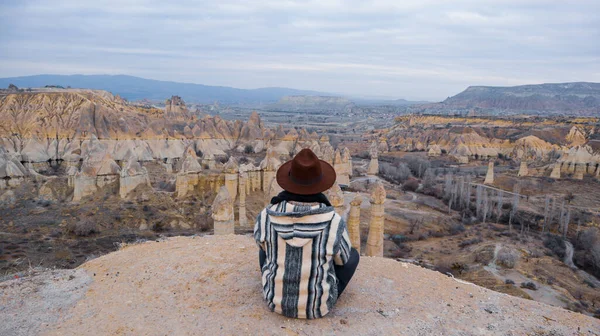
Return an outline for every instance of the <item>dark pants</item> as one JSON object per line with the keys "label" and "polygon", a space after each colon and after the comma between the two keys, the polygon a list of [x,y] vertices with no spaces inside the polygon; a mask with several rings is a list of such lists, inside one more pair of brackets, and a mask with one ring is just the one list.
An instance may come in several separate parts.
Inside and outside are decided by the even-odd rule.
{"label": "dark pants", "polygon": [[[338,297],[340,296],[352,278],[359,263],[360,256],[357,250],[353,248],[351,250],[350,256],[346,264],[341,266],[334,265],[335,272],[338,279]],[[259,263],[261,270],[266,260],[266,253],[261,249],[259,249]]]}

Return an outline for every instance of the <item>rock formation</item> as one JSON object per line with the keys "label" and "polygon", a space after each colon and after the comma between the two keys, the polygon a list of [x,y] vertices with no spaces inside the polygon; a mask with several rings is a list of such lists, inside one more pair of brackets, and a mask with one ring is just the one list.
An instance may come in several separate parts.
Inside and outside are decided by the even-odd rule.
{"label": "rock formation", "polygon": [[10,154],[5,151],[0,146],[0,189],[11,187],[15,187],[21,183],[29,173],[28,169],[23,166],[16,156]]}
{"label": "rock formation", "polygon": [[348,159],[346,155],[342,155],[342,153],[346,153],[345,150],[340,151],[339,149],[336,149],[333,164],[336,174],[336,184],[349,185],[350,180],[349,175],[350,175],[349,168],[349,164]]}
{"label": "rock formation", "polygon": [[120,175],[119,190],[120,197],[123,198],[127,197],[128,194],[138,186],[144,184],[150,187],[150,181],[148,173],[145,167],[142,167],[134,155],[131,155],[125,166],[121,171]]}
{"label": "rock formation", "polygon": [[281,164],[281,163],[277,158],[276,152],[268,147],[266,156],[260,164],[260,170],[262,170],[262,190],[267,193],[270,191],[271,183],[274,179],[277,170]]}
{"label": "rock formation", "polygon": [[574,174],[573,178],[579,180],[583,180],[584,174],[586,169],[585,164],[575,164]]}
{"label": "rock formation", "polygon": [[239,168],[237,160],[231,155],[229,159],[225,165],[223,169],[225,176],[225,185],[227,188],[231,197],[234,202],[237,197],[239,172]]}
{"label": "rock formation", "polygon": [[360,230],[360,208],[363,200],[361,195],[357,194],[350,203],[350,210],[347,222],[348,223],[347,227],[352,246],[360,253],[361,249]]}
{"label": "rock formation", "polygon": [[386,199],[386,191],[381,181],[377,181],[372,190],[370,199],[371,207],[369,230],[366,249],[366,256],[372,256],[383,257],[383,249],[384,221],[385,217],[384,210],[384,203]]}
{"label": "rock formation", "polygon": [[484,184],[493,184],[494,182],[494,161],[489,161],[488,166],[488,168],[484,182]]}
{"label": "rock formation", "polygon": [[212,217],[214,221],[214,234],[217,235],[234,234],[234,214],[233,201],[226,187],[222,186],[219,191],[213,203],[212,208]]}
{"label": "rock formation", "polygon": [[246,210],[246,199],[248,179],[248,173],[240,170],[239,175],[238,192],[239,196],[238,201],[239,199],[239,206],[238,213],[239,218],[238,222],[240,227],[244,227],[248,226],[248,222]]}
{"label": "rock formation", "polygon": [[345,202],[343,193],[340,187],[337,183],[333,183],[335,184],[328,190],[325,193],[331,204],[334,208],[336,213],[343,217],[345,216]]}
{"label": "rock formation", "polygon": [[523,160],[522,160],[520,164],[520,166],[518,174],[519,177],[524,177],[528,176],[528,171],[527,162]]}
{"label": "rock formation", "polygon": [[178,118],[189,117],[189,111],[186,106],[182,98],[178,96],[172,96],[171,98],[166,100],[165,105],[165,116],[168,118]]}
{"label": "rock formation", "polygon": [[378,147],[376,142],[374,141],[371,146],[369,150],[370,157],[370,161],[368,167],[367,174],[371,176],[375,176],[379,173],[378,152]]}
{"label": "rock formation", "polygon": [[561,164],[557,162],[553,164],[553,167],[551,172],[550,177],[554,179],[560,179],[561,177]]}
{"label": "rock formation", "polygon": [[342,162],[346,162],[347,163],[347,167],[346,171],[348,172],[349,177],[353,175],[353,171],[352,158],[349,149],[346,147],[344,147],[341,152],[342,158]]}
{"label": "rock formation", "polygon": [[281,192],[284,190],[281,187],[277,182],[277,180],[273,178],[271,181],[269,188],[267,193],[265,193],[265,205],[271,204],[270,203],[271,199],[276,196]]}
{"label": "rock formation", "polygon": [[191,192],[198,183],[199,175],[202,170],[202,168],[198,161],[197,155],[193,149],[194,148],[188,147],[185,152],[182,163],[181,168],[176,178],[176,189],[178,198],[182,198],[186,196],[190,192]]}
{"label": "rock formation", "polygon": [[441,155],[442,153],[442,151],[439,145],[436,144],[429,147],[428,156],[431,157],[437,157]]}

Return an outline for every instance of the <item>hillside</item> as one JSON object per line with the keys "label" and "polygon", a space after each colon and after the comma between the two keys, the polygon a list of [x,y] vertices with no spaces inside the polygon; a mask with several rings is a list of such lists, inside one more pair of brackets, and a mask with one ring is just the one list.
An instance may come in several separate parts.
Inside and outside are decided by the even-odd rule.
{"label": "hillside", "polygon": [[105,90],[111,92],[129,100],[149,99],[154,100],[163,100],[175,95],[181,96],[185,101],[199,103],[211,103],[218,102],[232,104],[274,102],[287,95],[316,95],[321,93],[311,91],[272,87],[273,88],[245,89],[240,89],[228,87],[154,80],[124,75],[36,75],[22,77],[0,78],[0,88],[6,88],[9,84],[13,84],[20,88],[28,88],[43,87],[47,85],[57,85],[65,87]]}
{"label": "hillside", "polygon": [[5,307],[0,312],[0,335],[32,335],[40,333],[52,335],[123,335],[254,334],[318,335],[325,334],[352,335],[360,334],[451,335],[497,334],[558,335],[600,335],[600,320],[558,308],[498,293],[467,283],[456,281],[439,273],[389,259],[363,257],[354,278],[332,312],[323,319],[312,321],[289,319],[268,311],[262,299],[256,246],[251,237],[237,236],[180,237],[158,242],[149,242],[126,247],[118,251],[90,261],[73,271],[53,271],[30,278],[12,280],[0,284],[0,304]]}
{"label": "hillside", "polygon": [[472,110],[485,113],[497,113],[501,111],[526,112],[563,113],[597,116],[600,112],[600,83],[575,82],[577,83],[566,83],[531,85],[508,87],[476,86],[471,86],[462,92],[440,103],[423,106],[424,111],[459,111],[464,110],[468,112]]}

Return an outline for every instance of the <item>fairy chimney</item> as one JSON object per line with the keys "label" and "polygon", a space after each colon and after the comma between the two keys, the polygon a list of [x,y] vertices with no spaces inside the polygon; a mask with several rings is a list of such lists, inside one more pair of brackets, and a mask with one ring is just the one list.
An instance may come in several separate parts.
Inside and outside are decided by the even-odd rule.
{"label": "fairy chimney", "polygon": [[528,169],[526,161],[522,160],[520,164],[520,168],[518,174],[519,177],[524,177],[528,176]]}
{"label": "fairy chimney", "polygon": [[360,251],[361,242],[360,239],[360,208],[363,200],[361,196],[357,194],[354,198],[350,203],[350,212],[348,218],[348,231],[352,246],[358,251]]}
{"label": "fairy chimney", "polygon": [[553,166],[553,168],[551,172],[550,177],[554,179],[560,179],[561,177],[561,164],[557,162]]}
{"label": "fairy chimney", "polygon": [[222,186],[219,191],[213,203],[212,208],[212,217],[214,221],[214,234],[217,235],[234,234],[234,216],[233,201],[226,187]]}
{"label": "fairy chimney", "polygon": [[238,211],[239,215],[239,227],[247,227],[248,223],[246,212],[246,195],[248,179],[248,174],[244,171],[240,171],[239,176],[238,190],[239,196],[239,207]]}
{"label": "fairy chimney", "polygon": [[372,190],[370,200],[371,206],[371,210],[369,228],[366,251],[366,256],[374,256],[383,257],[383,246],[384,224],[384,204],[386,197],[386,191],[381,181],[377,181]]}
{"label": "fairy chimney", "polygon": [[484,182],[484,184],[493,184],[494,182],[494,161],[489,161],[488,166],[488,168]]}

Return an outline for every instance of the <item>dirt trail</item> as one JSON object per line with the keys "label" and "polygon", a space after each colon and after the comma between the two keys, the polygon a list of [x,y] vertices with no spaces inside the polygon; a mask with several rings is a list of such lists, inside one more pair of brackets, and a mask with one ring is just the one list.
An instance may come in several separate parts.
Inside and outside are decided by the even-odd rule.
{"label": "dirt trail", "polygon": [[[580,314],[491,291],[475,285],[461,283],[439,273],[389,259],[363,257],[354,278],[332,312],[323,319],[310,321],[291,319],[269,312],[262,298],[256,246],[251,236],[178,237],[159,242],[150,242],[132,246],[88,262],[73,272],[85,272],[92,280],[83,296],[67,312],[53,315],[56,322],[42,328],[19,331],[12,329],[10,334],[36,334],[40,332],[51,335],[182,335],[203,334],[226,335],[282,334],[295,335],[367,335],[395,334],[412,335],[514,335],[537,334],[570,335],[600,335],[600,321]],[[24,296],[27,304],[38,309],[13,309],[10,316],[25,326],[57,307],[68,308],[54,299],[47,300],[46,306],[41,306],[41,299],[35,296]],[[10,285],[3,292],[4,303],[19,299],[22,293]],[[67,278],[53,282],[52,286],[68,295],[72,289]]]}

